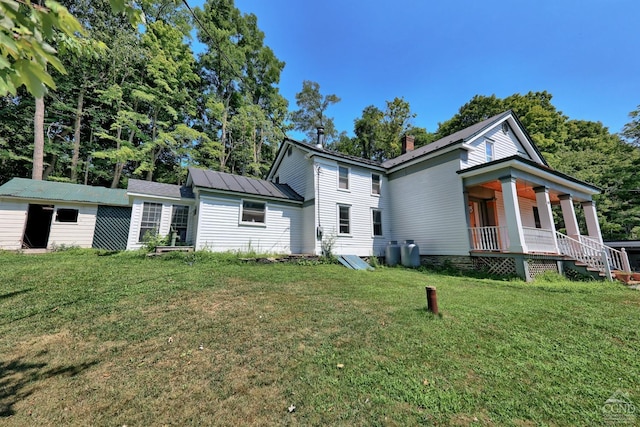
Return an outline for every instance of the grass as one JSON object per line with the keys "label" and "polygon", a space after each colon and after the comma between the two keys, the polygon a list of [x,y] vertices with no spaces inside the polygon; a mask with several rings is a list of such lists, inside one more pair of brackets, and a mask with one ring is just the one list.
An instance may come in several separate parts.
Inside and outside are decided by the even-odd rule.
{"label": "grass", "polygon": [[[575,283],[555,280],[532,283],[452,276],[386,267],[372,272],[351,271],[336,265],[251,264],[229,255],[181,254],[150,258],[131,253],[103,256],[87,250],[30,256],[0,252],[0,424],[13,426],[50,425],[557,425],[597,425],[607,421],[602,409],[606,400],[619,389],[640,409],[640,293],[610,283]],[[434,316],[426,311],[425,285],[436,286],[441,316]]]}

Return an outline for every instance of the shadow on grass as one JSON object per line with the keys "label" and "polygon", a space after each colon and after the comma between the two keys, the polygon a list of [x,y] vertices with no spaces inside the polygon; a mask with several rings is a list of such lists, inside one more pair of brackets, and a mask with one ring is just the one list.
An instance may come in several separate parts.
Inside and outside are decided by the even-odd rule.
{"label": "shadow on grass", "polygon": [[67,377],[74,377],[92,366],[97,365],[97,361],[75,365],[61,366],[49,368],[46,363],[31,363],[24,361],[21,357],[7,362],[0,361],[0,418],[4,418],[9,417],[15,414],[14,405],[32,394],[34,390],[38,388],[38,382],[54,377],[60,376]]}
{"label": "shadow on grass", "polygon": [[0,296],[0,300],[6,299],[29,292],[33,289],[32,288],[28,288],[22,290],[11,292],[1,295]]}

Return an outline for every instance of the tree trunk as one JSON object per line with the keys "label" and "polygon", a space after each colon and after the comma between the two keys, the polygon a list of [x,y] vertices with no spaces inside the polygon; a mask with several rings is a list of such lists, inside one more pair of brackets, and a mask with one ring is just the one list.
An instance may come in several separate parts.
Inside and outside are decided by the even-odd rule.
{"label": "tree trunk", "polygon": [[82,87],[78,96],[78,99],[76,112],[74,134],[74,144],[71,167],[71,182],[75,183],[77,180],[77,169],[79,157],[80,147],[81,128],[83,109],[83,105],[84,87]]}
{"label": "tree trunk", "polygon": [[[154,169],[155,169],[155,164],[156,160],[159,155],[155,147],[151,151],[151,162],[149,170],[148,169],[147,174],[146,181],[152,181]],[[157,111],[156,111],[153,118],[152,133],[152,143],[156,143],[157,129]]]}
{"label": "tree trunk", "polygon": [[44,118],[45,110],[44,97],[35,98],[34,130],[34,147],[33,160],[32,179],[37,180],[43,180],[44,154]]}
{"label": "tree trunk", "polygon": [[[123,168],[122,166],[122,162],[116,161],[114,170],[114,174],[111,185],[111,188],[117,188],[120,180],[121,174]],[[121,136],[122,132],[122,126],[118,126],[116,137],[116,150],[119,150],[121,146],[120,141]],[[130,133],[133,135],[133,132]]]}
{"label": "tree trunk", "polygon": [[57,163],[58,157],[58,155],[54,154],[53,154],[50,162],[44,171],[42,177],[42,179],[46,180],[50,174],[54,171]]}

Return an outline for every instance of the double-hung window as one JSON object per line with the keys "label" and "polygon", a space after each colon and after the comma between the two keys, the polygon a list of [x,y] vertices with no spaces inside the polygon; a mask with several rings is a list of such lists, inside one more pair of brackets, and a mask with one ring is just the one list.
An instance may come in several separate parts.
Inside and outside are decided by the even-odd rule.
{"label": "double-hung window", "polygon": [[377,209],[373,209],[372,212],[372,223],[373,235],[374,237],[378,237],[383,236],[382,221],[382,211]]}
{"label": "double-hung window", "polygon": [[494,160],[494,144],[492,141],[486,140],[485,143],[485,150],[486,162],[490,162]]}
{"label": "double-hung window", "polygon": [[172,214],[172,220],[171,225],[172,229],[176,231],[178,238],[180,242],[185,242],[187,238],[187,234],[189,211],[189,207],[182,205],[173,205]]}
{"label": "double-hung window", "polygon": [[258,224],[265,224],[266,210],[266,203],[262,202],[248,201],[244,200],[242,205],[241,222],[245,223]]}
{"label": "double-hung window", "polygon": [[338,179],[338,187],[339,189],[348,190],[349,188],[349,168],[344,166],[339,166],[338,169],[339,178]]}
{"label": "double-hung window", "polygon": [[162,210],[162,204],[148,202],[144,202],[140,227],[139,242],[143,242],[146,235],[153,236],[157,234],[159,229]]}
{"label": "double-hung window", "polygon": [[381,189],[381,176],[378,174],[372,174],[371,177],[371,185],[372,185],[371,189],[371,193],[374,195],[380,195]]}
{"label": "double-hung window", "polygon": [[350,206],[344,205],[338,205],[339,227],[339,234],[350,234]]}

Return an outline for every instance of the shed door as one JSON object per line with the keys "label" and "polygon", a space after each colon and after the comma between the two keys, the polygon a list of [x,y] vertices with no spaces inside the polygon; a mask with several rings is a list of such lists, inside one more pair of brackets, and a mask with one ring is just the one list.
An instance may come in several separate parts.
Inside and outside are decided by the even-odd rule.
{"label": "shed door", "polygon": [[27,218],[27,222],[24,233],[22,246],[27,249],[34,248],[46,248],[48,244],[54,207],[53,205],[47,205],[29,204]]}
{"label": "shed door", "polygon": [[131,212],[131,207],[120,207],[100,205],[97,210],[96,223],[92,247],[97,249],[118,250],[126,250],[129,231]]}

